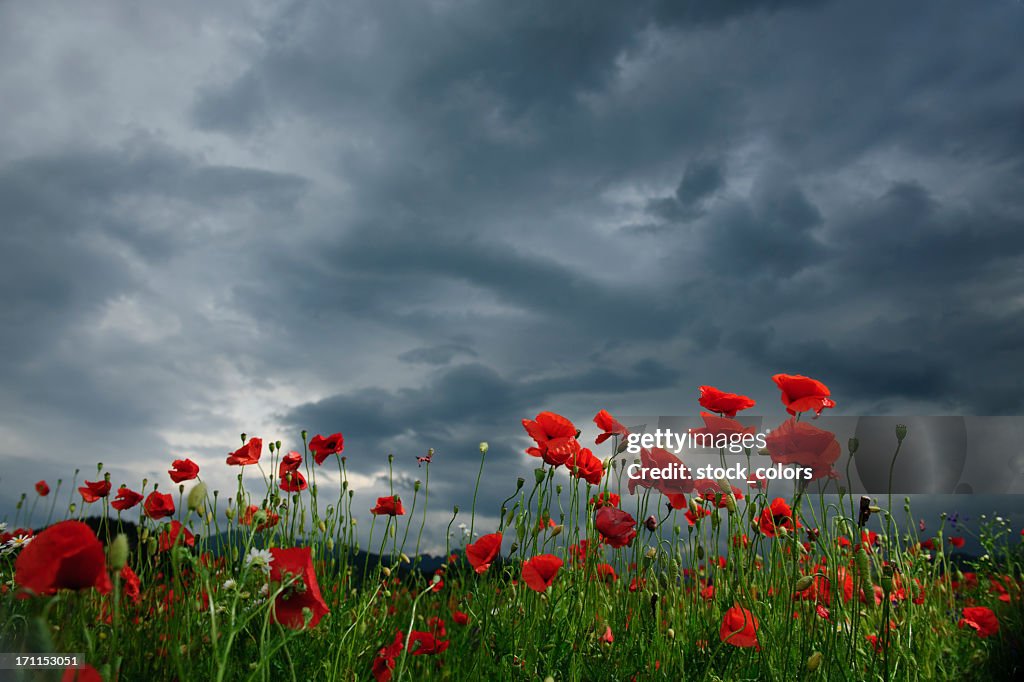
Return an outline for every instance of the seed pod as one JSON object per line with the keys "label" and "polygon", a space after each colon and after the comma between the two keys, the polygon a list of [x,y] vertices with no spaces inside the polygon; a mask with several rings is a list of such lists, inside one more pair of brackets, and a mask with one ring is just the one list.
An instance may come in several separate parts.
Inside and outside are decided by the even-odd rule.
{"label": "seed pod", "polygon": [[804,575],[798,579],[795,585],[795,592],[801,592],[807,589],[812,585],[814,580],[813,576],[808,575]]}

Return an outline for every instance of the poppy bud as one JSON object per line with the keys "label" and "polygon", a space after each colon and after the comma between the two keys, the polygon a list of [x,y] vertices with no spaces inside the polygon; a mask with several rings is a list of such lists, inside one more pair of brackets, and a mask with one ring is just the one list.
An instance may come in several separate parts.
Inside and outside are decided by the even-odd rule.
{"label": "poppy bud", "polygon": [[[400,558],[402,562],[407,564],[412,563],[410,559],[404,552],[400,553]],[[441,579],[437,576],[435,576],[435,584]]]}
{"label": "poppy bud", "polygon": [[657,558],[658,552],[655,547],[648,547],[645,552],[645,557],[650,560],[653,560]]}
{"label": "poppy bud", "polygon": [[228,520],[232,520],[234,517],[234,509],[230,506],[225,509],[225,516],[226,516]]}
{"label": "poppy bud", "polygon": [[259,509],[254,513],[253,518],[253,524],[258,527],[264,524],[267,520],[267,512],[263,509]]}
{"label": "poppy bud", "polygon": [[318,529],[319,529],[321,533],[326,533],[326,526],[325,522],[321,520],[318,524]]}
{"label": "poppy bud", "polygon": [[705,553],[703,547],[700,545],[698,545],[696,550],[697,556],[699,560],[703,560]]}
{"label": "poppy bud", "polygon": [[119,533],[107,549],[107,559],[112,571],[116,572],[121,570],[127,562],[129,552],[128,541],[125,534]]}
{"label": "poppy bud", "polygon": [[417,479],[414,483],[414,492],[418,492],[420,490],[421,486],[421,481]]}
{"label": "poppy bud", "polygon": [[381,568],[382,571],[385,576],[385,577],[389,577],[391,574],[391,570],[390,568],[385,566]]}
{"label": "poppy bud", "polygon": [[564,529],[564,525],[557,525],[551,529],[550,534],[551,538],[555,537],[562,533]]}
{"label": "poppy bud", "polygon": [[393,463],[394,459],[394,454],[389,453],[388,457],[388,461],[389,463]]}
{"label": "poppy bud", "polygon": [[389,537],[394,538],[396,534],[395,532],[395,528],[397,524],[393,525],[389,525],[388,530]]}
{"label": "poppy bud", "polygon": [[247,436],[247,434],[243,432],[243,433],[240,434],[240,437],[243,444],[245,443]]}
{"label": "poppy bud", "polygon": [[459,509],[458,505],[455,505],[453,508],[453,514],[456,515],[459,513]]}
{"label": "poppy bud", "polygon": [[848,441],[848,447],[850,455],[852,455],[856,453],[859,447],[859,440],[855,437],[851,437]]}
{"label": "poppy bud", "polygon": [[514,510],[510,512],[509,512],[507,517],[506,518],[505,525],[512,525],[515,519],[515,514]]}
{"label": "poppy bud", "polygon": [[646,519],[644,523],[645,527],[652,532],[656,530],[658,523],[658,519],[653,515],[649,515]]}
{"label": "poppy bud", "polygon": [[205,483],[200,482],[190,490],[187,500],[187,509],[194,511],[199,510],[204,504],[206,497],[207,488]]}
{"label": "poppy bud", "polygon": [[880,507],[876,505],[871,505],[868,510],[872,513],[879,513],[882,511]]}
{"label": "poppy bud", "polygon": [[814,672],[820,667],[823,657],[822,653],[816,651],[808,658],[806,664],[806,668],[808,672]]}
{"label": "poppy bud", "polygon": [[882,576],[880,582],[884,592],[887,596],[892,591],[893,581],[893,570],[891,566],[887,565],[883,567]]}
{"label": "poppy bud", "polygon": [[485,441],[479,443],[478,449],[483,456],[488,452],[489,448],[489,444]]}
{"label": "poppy bud", "polygon": [[674,629],[670,628],[666,630],[666,634],[670,640],[674,640],[675,636],[675,632]]}
{"label": "poppy bud", "polygon": [[902,424],[897,424],[895,428],[895,433],[899,443],[903,441],[907,435],[908,430],[906,425]]}
{"label": "poppy bud", "polygon": [[71,503],[70,505],[69,503],[69,513],[73,514],[75,512],[76,508],[76,507],[75,503]]}
{"label": "poppy bud", "polygon": [[510,554],[516,552],[519,547],[519,544],[515,542],[514,541],[510,547]]}
{"label": "poppy bud", "polygon": [[813,581],[813,576],[805,575],[798,579],[795,585],[795,591],[801,592],[807,589],[812,585]]}

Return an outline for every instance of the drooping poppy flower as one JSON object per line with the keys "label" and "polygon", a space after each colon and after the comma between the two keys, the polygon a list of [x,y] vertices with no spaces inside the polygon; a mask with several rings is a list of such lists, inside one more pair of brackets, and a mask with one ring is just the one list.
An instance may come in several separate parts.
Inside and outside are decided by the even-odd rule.
{"label": "drooping poppy flower", "polygon": [[478,574],[484,573],[499,554],[502,541],[502,533],[492,533],[479,538],[476,542],[466,546],[465,553],[468,560]]}
{"label": "drooping poppy flower", "polygon": [[598,509],[595,518],[595,526],[604,542],[614,548],[620,548],[631,543],[637,534],[636,521],[630,514],[620,509],[605,506]]}
{"label": "drooping poppy flower", "polygon": [[78,488],[78,489],[85,503],[92,503],[101,498],[107,497],[111,489],[111,483],[107,480],[92,482],[86,480],[84,486]]}
{"label": "drooping poppy flower", "polygon": [[[760,531],[768,537],[776,537],[780,528],[791,533],[795,531],[792,510],[783,497],[776,497],[769,506],[764,508],[759,516],[758,523]],[[800,527],[799,521],[795,527]]]}
{"label": "drooping poppy flower", "polygon": [[298,470],[302,462],[302,455],[295,451],[291,451],[280,460],[279,467],[279,477],[284,477],[285,473]]}
{"label": "drooping poppy flower", "polygon": [[999,629],[999,623],[998,619],[993,611],[987,607],[979,606],[981,607],[964,607],[962,617],[958,624],[960,628],[968,627],[974,629],[980,638],[986,638],[997,633]]}
{"label": "drooping poppy flower", "polygon": [[177,544],[190,547],[194,546],[195,542],[194,535],[177,520],[172,520],[169,528],[161,532],[158,537],[158,551],[163,552],[168,551]]}
{"label": "drooping poppy flower", "polygon": [[228,455],[226,462],[229,465],[235,465],[242,466],[256,464],[260,459],[262,452],[262,438],[252,438],[239,449]]}
{"label": "drooping poppy flower", "polygon": [[50,491],[49,487],[45,480],[39,480],[35,485],[35,489],[37,493],[40,497],[44,497],[48,495]]}
{"label": "drooping poppy flower", "polygon": [[619,507],[621,501],[620,496],[615,493],[605,492],[598,495],[592,496],[588,505],[598,508],[605,506]]}
{"label": "drooping poppy flower", "polygon": [[378,652],[373,662],[372,671],[376,682],[389,682],[396,665],[396,659],[401,655],[404,645],[404,633],[400,630],[396,632],[394,640],[391,644],[381,648]]}
{"label": "drooping poppy flower", "polygon": [[122,595],[126,597],[131,603],[138,603],[141,597],[141,583],[139,577],[133,570],[130,565],[126,563],[122,568],[120,572]]}
{"label": "drooping poppy flower", "polygon": [[685,514],[685,516],[690,526],[694,526],[701,518],[712,515],[705,507],[695,504],[690,506],[688,510]]}
{"label": "drooping poppy flower", "polygon": [[671,509],[678,510],[686,508],[688,503],[685,494],[674,494],[666,495],[667,500],[667,504]]}
{"label": "drooping poppy flower", "polygon": [[146,515],[150,518],[155,520],[168,517],[173,515],[175,511],[175,507],[173,497],[169,494],[161,493],[157,491],[153,491],[146,499],[143,506]]}
{"label": "drooping poppy flower", "polygon": [[103,679],[99,672],[92,666],[88,664],[82,664],[81,666],[75,667],[67,667],[64,672],[61,678],[61,682],[103,682]]}
{"label": "drooping poppy flower", "polygon": [[270,581],[284,584],[296,579],[276,600],[271,613],[275,621],[293,629],[302,629],[305,623],[303,609],[309,609],[312,615],[308,627],[315,627],[324,615],[329,614],[329,609],[320,592],[313,564],[311,548],[306,547],[271,548]]}
{"label": "drooping poppy flower", "polygon": [[739,647],[753,647],[760,650],[757,634],[759,623],[750,611],[735,604],[725,612],[720,630],[720,641]]}
{"label": "drooping poppy flower", "polygon": [[700,386],[699,404],[712,412],[719,413],[725,417],[734,418],[737,412],[751,408],[756,404],[754,400],[746,396],[725,392],[711,386]]}
{"label": "drooping poppy flower", "polygon": [[781,400],[789,414],[794,415],[798,413],[813,410],[818,414],[825,408],[831,408],[835,406],[835,402],[830,399],[830,389],[819,381],[800,375],[777,374],[771,377],[781,391]]}
{"label": "drooping poppy flower", "polygon": [[344,449],[344,439],[342,433],[338,432],[326,438],[318,434],[308,443],[310,451],[314,454],[314,459],[317,465],[321,465],[329,455],[341,453]]}
{"label": "drooping poppy flower", "polygon": [[141,502],[144,498],[141,494],[131,490],[125,486],[121,486],[118,490],[114,500],[111,503],[111,507],[119,511],[124,511],[132,508]]}
{"label": "drooping poppy flower", "polygon": [[832,466],[838,459],[841,453],[841,448],[834,433],[817,427],[808,422],[798,421],[794,418],[790,418],[766,435],[766,447],[773,462],[781,464],[795,464],[813,471],[811,480],[815,480],[829,475],[833,471]]}
{"label": "drooping poppy flower", "polygon": [[172,461],[172,469],[168,471],[169,475],[173,482],[179,483],[197,478],[199,471],[199,467],[193,460],[185,458]]}
{"label": "drooping poppy flower", "polygon": [[964,538],[959,536],[951,536],[949,539],[950,544],[955,548],[961,548],[964,546],[965,542]]}
{"label": "drooping poppy flower", "polygon": [[552,583],[563,563],[559,557],[549,554],[541,554],[533,557],[524,563],[522,569],[522,579],[533,591],[544,592]]}
{"label": "drooping poppy flower", "polygon": [[469,615],[461,611],[453,610],[451,613],[453,620],[458,624],[463,626],[468,625],[470,619]]}
{"label": "drooping poppy flower", "polygon": [[533,420],[522,419],[522,423],[527,432],[536,443],[536,447],[528,448],[526,452],[532,456],[542,458],[546,463],[556,466],[564,464],[579,451],[580,446],[576,438],[577,430],[570,420],[552,412],[542,412]]}
{"label": "drooping poppy flower", "polygon": [[595,416],[593,421],[602,431],[595,440],[595,444],[600,444],[612,436],[616,436],[622,439],[628,438],[630,431],[620,423],[613,416],[602,408]]}
{"label": "drooping poppy flower", "polygon": [[393,516],[404,515],[405,511],[399,496],[391,496],[379,497],[375,507],[370,510],[373,515],[388,515]]}
{"label": "drooping poppy flower", "polygon": [[284,471],[281,475],[279,486],[282,491],[294,493],[307,489],[308,485],[306,480],[302,473],[298,471]]}
{"label": "drooping poppy flower", "polygon": [[587,448],[582,448],[569,459],[567,464],[573,476],[584,479],[589,483],[593,485],[600,484],[603,472],[603,462],[598,458]]}
{"label": "drooping poppy flower", "polygon": [[104,595],[113,588],[106,570],[106,561],[104,549],[93,530],[80,521],[68,520],[53,525],[43,531],[29,544],[24,547],[15,562],[15,582],[22,588],[37,594],[52,594],[61,589],[81,590],[94,587]]}

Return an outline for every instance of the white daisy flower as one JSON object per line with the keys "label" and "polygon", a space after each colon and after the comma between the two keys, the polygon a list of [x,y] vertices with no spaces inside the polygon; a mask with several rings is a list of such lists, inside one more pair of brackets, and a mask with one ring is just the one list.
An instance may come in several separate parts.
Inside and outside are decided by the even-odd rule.
{"label": "white daisy flower", "polygon": [[270,564],[273,559],[273,557],[269,550],[262,550],[251,548],[244,564],[248,567],[258,568],[268,575],[270,572]]}
{"label": "white daisy flower", "polygon": [[222,588],[226,590],[233,590],[237,585],[236,580],[228,578],[223,584]]}
{"label": "white daisy flower", "polygon": [[21,550],[31,542],[34,538],[29,535],[18,535],[7,541],[4,546],[8,552],[13,552]]}

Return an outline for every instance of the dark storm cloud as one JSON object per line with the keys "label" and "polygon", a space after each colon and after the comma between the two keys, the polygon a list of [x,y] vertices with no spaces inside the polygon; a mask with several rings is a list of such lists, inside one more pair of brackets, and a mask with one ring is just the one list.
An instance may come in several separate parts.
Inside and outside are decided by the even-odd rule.
{"label": "dark storm cloud", "polygon": [[[639,414],[694,412],[694,387],[707,382],[753,395],[766,410],[780,409],[771,373],[806,373],[828,382],[842,410],[1010,413],[1024,408],[1015,377],[1024,363],[1024,255],[1022,7],[1012,2],[841,3],[812,1],[648,2],[631,3],[283,3],[209,15],[188,4],[174,23],[156,9],[128,14],[111,4],[99,25],[87,14],[66,13],[37,41],[22,40],[43,17],[32,5],[0,8],[0,57],[0,97],[11,104],[0,144],[3,352],[1,404],[17,422],[3,457],[28,456],[36,430],[106,442],[110,465],[159,474],[130,444],[145,441],[162,454],[187,448],[219,465],[239,433],[345,432],[353,468],[377,489],[389,451],[403,458],[404,486],[417,474],[412,457],[433,446],[452,467],[436,489],[438,504],[463,503],[479,440],[489,441],[487,495],[501,495],[525,468],[520,420],[546,408],[564,411],[582,425],[602,406]],[[74,70],[75,49],[91,57]]]}

